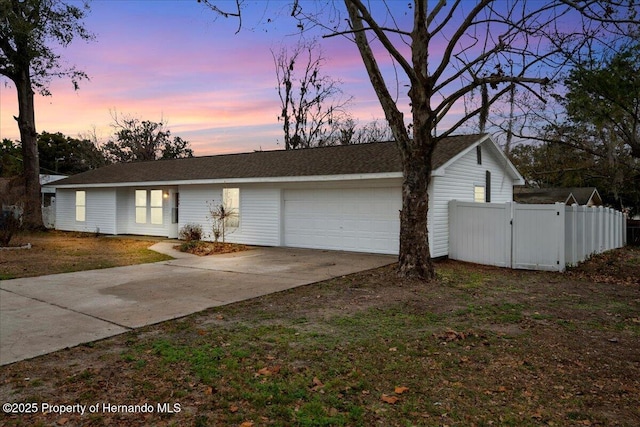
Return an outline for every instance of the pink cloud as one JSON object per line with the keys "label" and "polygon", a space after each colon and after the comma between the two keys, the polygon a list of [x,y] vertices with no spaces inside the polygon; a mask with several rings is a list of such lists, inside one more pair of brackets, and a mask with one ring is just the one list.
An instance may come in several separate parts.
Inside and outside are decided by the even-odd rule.
{"label": "pink cloud", "polygon": [[[82,83],[79,92],[74,92],[68,81],[54,81],[52,87],[53,97],[37,97],[36,123],[38,131],[61,132],[74,137],[95,127],[99,136],[105,139],[112,133],[110,110],[151,120],[167,119],[173,134],[192,142],[196,155],[278,148],[281,131],[277,118],[279,107],[271,48],[277,52],[282,41],[295,41],[296,37],[287,37],[293,27],[280,21],[235,35],[236,22],[220,19],[214,22],[213,14],[194,2],[171,2],[155,3],[151,8],[147,2],[95,2],[86,26],[97,33],[96,43],[74,44],[60,52],[68,62],[87,72],[92,80]],[[323,72],[344,82],[342,88],[345,94],[354,96],[350,112],[363,123],[384,117],[355,45],[341,38],[323,40],[326,62]],[[18,140],[19,132],[12,116],[17,114],[15,88],[2,86],[0,90],[0,136]],[[381,64],[388,75],[394,76],[389,57],[382,55]],[[398,94],[401,104],[407,108],[406,89],[401,82]]]}

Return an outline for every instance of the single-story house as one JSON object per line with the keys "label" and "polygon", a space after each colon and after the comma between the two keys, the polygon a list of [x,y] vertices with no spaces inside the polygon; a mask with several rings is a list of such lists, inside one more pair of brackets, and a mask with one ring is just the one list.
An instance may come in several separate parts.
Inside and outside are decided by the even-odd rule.
{"label": "single-story house", "polygon": [[[137,163],[120,163],[75,175],[52,184],[56,189],[56,228],[60,230],[96,232],[108,234],[132,234],[175,237],[185,224],[201,224],[208,240],[212,240],[209,206],[223,203],[237,215],[228,224],[226,241],[254,245],[283,246],[395,254],[399,251],[399,212],[402,207],[401,187],[402,173],[400,152],[394,142],[376,143],[295,150],[264,151]],[[483,202],[507,202],[513,200],[513,185],[522,185],[525,181],[488,134],[448,137],[440,142],[434,152],[429,204],[430,245],[433,257],[448,255],[448,201],[453,199]]]}
{"label": "single-story house", "polygon": [[595,187],[580,187],[562,188],[558,187],[548,188],[538,188],[514,187],[514,201],[526,204],[550,204],[559,202],[570,206],[574,204],[585,206],[603,206],[602,199],[598,191]]}

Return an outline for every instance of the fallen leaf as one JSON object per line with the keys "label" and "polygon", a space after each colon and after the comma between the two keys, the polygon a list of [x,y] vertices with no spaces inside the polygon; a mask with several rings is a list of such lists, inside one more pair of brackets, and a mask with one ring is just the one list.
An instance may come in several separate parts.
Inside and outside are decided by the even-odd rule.
{"label": "fallen leaf", "polygon": [[250,421],[246,421],[241,424],[240,423],[240,427],[252,427],[254,426],[254,422]]}
{"label": "fallen leaf", "polygon": [[57,422],[57,424],[61,425],[65,425],[69,420],[69,418],[63,417],[64,418],[60,418]]}
{"label": "fallen leaf", "polygon": [[236,413],[239,409],[239,407],[235,405],[231,405],[229,409],[230,412],[232,413]]}
{"label": "fallen leaf", "polygon": [[498,392],[506,392],[507,390],[508,389],[504,386],[499,386],[498,388]]}
{"label": "fallen leaf", "polygon": [[390,404],[395,404],[399,399],[399,398],[395,396],[391,396],[384,394],[382,394],[381,399],[384,402]]}
{"label": "fallen leaf", "polygon": [[402,394],[407,391],[409,390],[409,388],[404,386],[397,386],[394,391],[395,391],[396,394]]}
{"label": "fallen leaf", "polygon": [[211,395],[213,392],[213,390],[211,386],[207,386],[209,387],[206,387],[204,393],[208,395]]}
{"label": "fallen leaf", "polygon": [[312,391],[316,391],[324,387],[324,385],[318,377],[314,377],[312,381],[313,385],[311,389]]}
{"label": "fallen leaf", "polygon": [[466,334],[463,332],[458,332],[454,330],[450,329],[449,329],[444,332],[445,333],[437,334],[433,334],[434,337],[442,341],[448,342],[453,341],[459,340],[463,340],[466,338]]}
{"label": "fallen leaf", "polygon": [[280,366],[278,365],[274,365],[276,366],[269,367],[265,367],[257,371],[257,375],[260,376],[260,375],[269,376],[275,374],[277,374],[280,370]]}
{"label": "fallen leaf", "polygon": [[220,314],[218,315],[216,315],[216,319],[219,320],[223,320],[224,318],[224,316]]}
{"label": "fallen leaf", "polygon": [[206,335],[207,331],[200,329],[196,331],[198,332],[197,333],[202,336],[205,335]]}
{"label": "fallen leaf", "polygon": [[397,347],[392,347],[387,351],[393,352],[397,352],[398,348],[397,350]]}

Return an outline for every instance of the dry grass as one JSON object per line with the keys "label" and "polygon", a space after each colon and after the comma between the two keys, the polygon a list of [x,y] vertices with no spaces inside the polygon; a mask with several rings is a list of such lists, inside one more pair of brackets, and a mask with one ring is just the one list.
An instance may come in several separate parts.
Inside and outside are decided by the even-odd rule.
{"label": "dry grass", "polygon": [[[640,249],[625,248],[595,258],[566,274],[509,270],[448,261],[437,263],[438,281],[431,283],[398,280],[391,267],[375,269],[207,311],[93,343],[0,368],[0,401],[90,405],[103,402],[119,405],[152,404],[154,413],[108,412],[102,407],[95,413],[86,415],[45,413],[5,415],[0,424],[11,426],[34,425],[96,426],[478,426],[640,426]],[[160,409],[176,409],[180,412],[160,413]]]}
{"label": "dry grass", "polygon": [[20,234],[13,239],[12,245],[31,243],[32,249],[12,250],[6,250],[0,251],[0,280],[24,277],[30,277],[42,275],[105,268],[161,261],[171,258],[148,249],[155,241],[148,239],[134,239],[97,236],[91,234],[50,231],[43,233],[36,233]]}

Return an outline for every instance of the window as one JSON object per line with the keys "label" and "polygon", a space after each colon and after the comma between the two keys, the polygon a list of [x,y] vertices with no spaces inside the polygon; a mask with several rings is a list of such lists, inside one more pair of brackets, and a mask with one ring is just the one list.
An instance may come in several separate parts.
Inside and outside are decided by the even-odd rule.
{"label": "window", "polygon": [[76,191],[76,198],[75,202],[76,212],[76,221],[84,222],[86,219],[86,191]]}
{"label": "window", "polygon": [[482,152],[481,147],[479,144],[477,147],[476,145],[477,163],[479,165],[483,164],[482,163]]}
{"label": "window", "polygon": [[163,224],[163,190],[150,190],[150,212],[151,224],[159,225]]}
{"label": "window", "polygon": [[225,220],[225,227],[239,227],[240,200],[239,193],[239,188],[223,188],[223,204],[225,211],[229,214]]}
{"label": "window", "polygon": [[480,185],[475,185],[474,188],[474,201],[477,202],[481,202],[479,203],[485,202],[485,187]]}
{"label": "window", "polygon": [[135,190],[135,213],[136,223],[141,224],[146,223],[147,209],[146,211],[147,205],[147,190]]}

